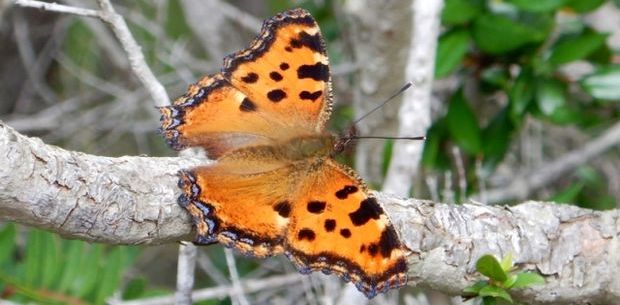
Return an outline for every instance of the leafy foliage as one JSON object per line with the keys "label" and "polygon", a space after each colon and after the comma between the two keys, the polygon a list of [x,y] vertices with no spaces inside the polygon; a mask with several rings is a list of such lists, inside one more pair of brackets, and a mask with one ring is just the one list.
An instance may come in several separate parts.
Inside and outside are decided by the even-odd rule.
{"label": "leafy foliage", "polygon": [[521,272],[515,273],[511,254],[504,257],[500,263],[494,256],[486,254],[479,258],[476,263],[476,270],[480,273],[488,278],[487,280],[481,280],[468,287],[463,290],[463,296],[466,298],[480,297],[485,305],[506,303],[513,304],[513,300],[509,292],[510,289],[516,289],[525,288],[533,285],[542,284],[545,282],[543,277],[536,273],[528,272]]}
{"label": "leafy foliage", "polygon": [[[469,87],[462,86],[453,92],[444,116],[437,119],[429,132],[422,162],[428,171],[455,171],[451,147],[458,146],[463,153],[467,173],[476,172],[479,163],[486,177],[504,160],[516,135],[529,117],[549,125],[570,126],[585,133],[598,132],[618,121],[620,110],[620,67],[612,60],[613,52],[607,42],[608,34],[597,31],[584,22],[582,14],[598,8],[606,1],[594,0],[551,0],[545,1],[527,0],[488,1],[478,0],[446,0],[442,20],[445,30],[439,41],[436,59],[435,74],[437,78],[457,78],[461,84],[468,83]],[[572,192],[593,194],[592,189],[604,189],[605,181],[598,185],[589,184],[571,188]],[[479,175],[466,176],[469,194],[478,193]],[[573,73],[575,63],[590,68],[590,73]],[[589,200],[599,202],[610,197],[603,192],[597,199]],[[559,23],[557,15],[562,15],[565,21]],[[584,205],[599,208],[606,205]],[[573,194],[570,198],[584,198]],[[567,179],[579,178],[575,174]]]}
{"label": "leafy foliage", "polygon": [[[132,264],[138,252],[136,247],[112,247],[96,244],[90,244],[80,241],[64,240],[55,234],[35,229],[31,229],[23,234],[17,230],[15,225],[8,224],[0,227],[0,295],[4,299],[12,300],[18,302],[34,302],[40,304],[103,304],[119,289],[124,271]],[[133,286],[127,286],[132,290],[130,296],[135,296],[137,289]]]}

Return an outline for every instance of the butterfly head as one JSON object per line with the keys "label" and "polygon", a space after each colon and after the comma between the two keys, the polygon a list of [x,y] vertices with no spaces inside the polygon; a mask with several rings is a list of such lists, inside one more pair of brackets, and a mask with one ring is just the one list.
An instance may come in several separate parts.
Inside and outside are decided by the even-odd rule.
{"label": "butterfly head", "polygon": [[357,128],[352,124],[339,135],[334,141],[331,153],[332,158],[333,157],[343,152],[353,144],[353,140],[357,139]]}

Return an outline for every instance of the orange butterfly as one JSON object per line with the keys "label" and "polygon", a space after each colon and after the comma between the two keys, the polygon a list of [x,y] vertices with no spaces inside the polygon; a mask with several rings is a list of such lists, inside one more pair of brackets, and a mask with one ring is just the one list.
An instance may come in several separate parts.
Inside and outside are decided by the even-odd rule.
{"label": "orange butterfly", "polygon": [[336,162],[332,156],[341,143],[324,129],[332,109],[331,80],[325,45],[318,26],[312,16],[303,9],[294,9],[277,15],[265,21],[261,32],[249,48],[225,57],[223,71],[205,77],[189,87],[188,92],[174,101],[174,105],[161,108],[162,118],[161,130],[171,147],[178,150],[190,146],[203,147],[216,162],[212,165],[181,171],[179,184],[183,191],[178,201],[192,216],[197,231],[196,244],[211,244],[217,242],[257,257],[285,254],[302,273],[320,270],[326,273],[334,272],[344,279],[354,282],[358,289],[370,298],[381,292],[407,284],[405,251],[385,213],[353,170]]}

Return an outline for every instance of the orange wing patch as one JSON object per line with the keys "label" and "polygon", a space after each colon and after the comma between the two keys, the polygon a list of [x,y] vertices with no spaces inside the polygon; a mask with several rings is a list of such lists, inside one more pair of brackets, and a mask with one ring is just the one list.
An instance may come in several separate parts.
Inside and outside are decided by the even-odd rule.
{"label": "orange wing patch", "polygon": [[195,243],[204,245],[218,242],[259,258],[283,253],[304,273],[315,271],[335,273],[347,281],[351,281],[368,297],[406,284],[406,267],[404,248],[386,214],[353,171],[332,159],[334,148],[344,144],[323,131],[332,106],[329,66],[324,44],[320,31],[312,16],[301,8],[279,14],[265,22],[261,33],[248,48],[225,58],[223,72],[207,76],[189,87],[188,92],[168,107],[162,107],[161,131],[172,148],[177,149],[193,146],[204,147],[210,157],[218,160],[215,164],[181,171],[179,185],[183,191],[178,203],[191,214],[197,233]]}
{"label": "orange wing patch", "polygon": [[331,159],[319,160],[323,165],[310,177],[302,188],[301,197],[297,198],[291,214],[291,223],[287,232],[287,249],[291,260],[303,271],[321,270],[334,272],[345,279],[354,282],[359,290],[370,296],[406,284],[406,263],[399,239],[387,216],[374,198],[368,195],[366,188],[353,171]]}

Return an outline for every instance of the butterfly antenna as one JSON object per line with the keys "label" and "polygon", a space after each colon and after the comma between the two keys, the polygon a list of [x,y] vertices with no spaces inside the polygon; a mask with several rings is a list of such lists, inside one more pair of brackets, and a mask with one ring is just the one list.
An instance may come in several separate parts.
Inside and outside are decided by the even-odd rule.
{"label": "butterfly antenna", "polygon": [[401,94],[412,86],[412,82],[408,82],[395,93],[379,105],[374,108],[353,122],[352,125],[355,125],[363,119],[365,118],[377,110],[381,108],[389,102]]}
{"label": "butterfly antenna", "polygon": [[384,139],[393,140],[426,140],[426,136],[406,137],[393,137],[375,136],[354,136],[351,138],[356,140],[359,139],[379,139],[386,140]]}

